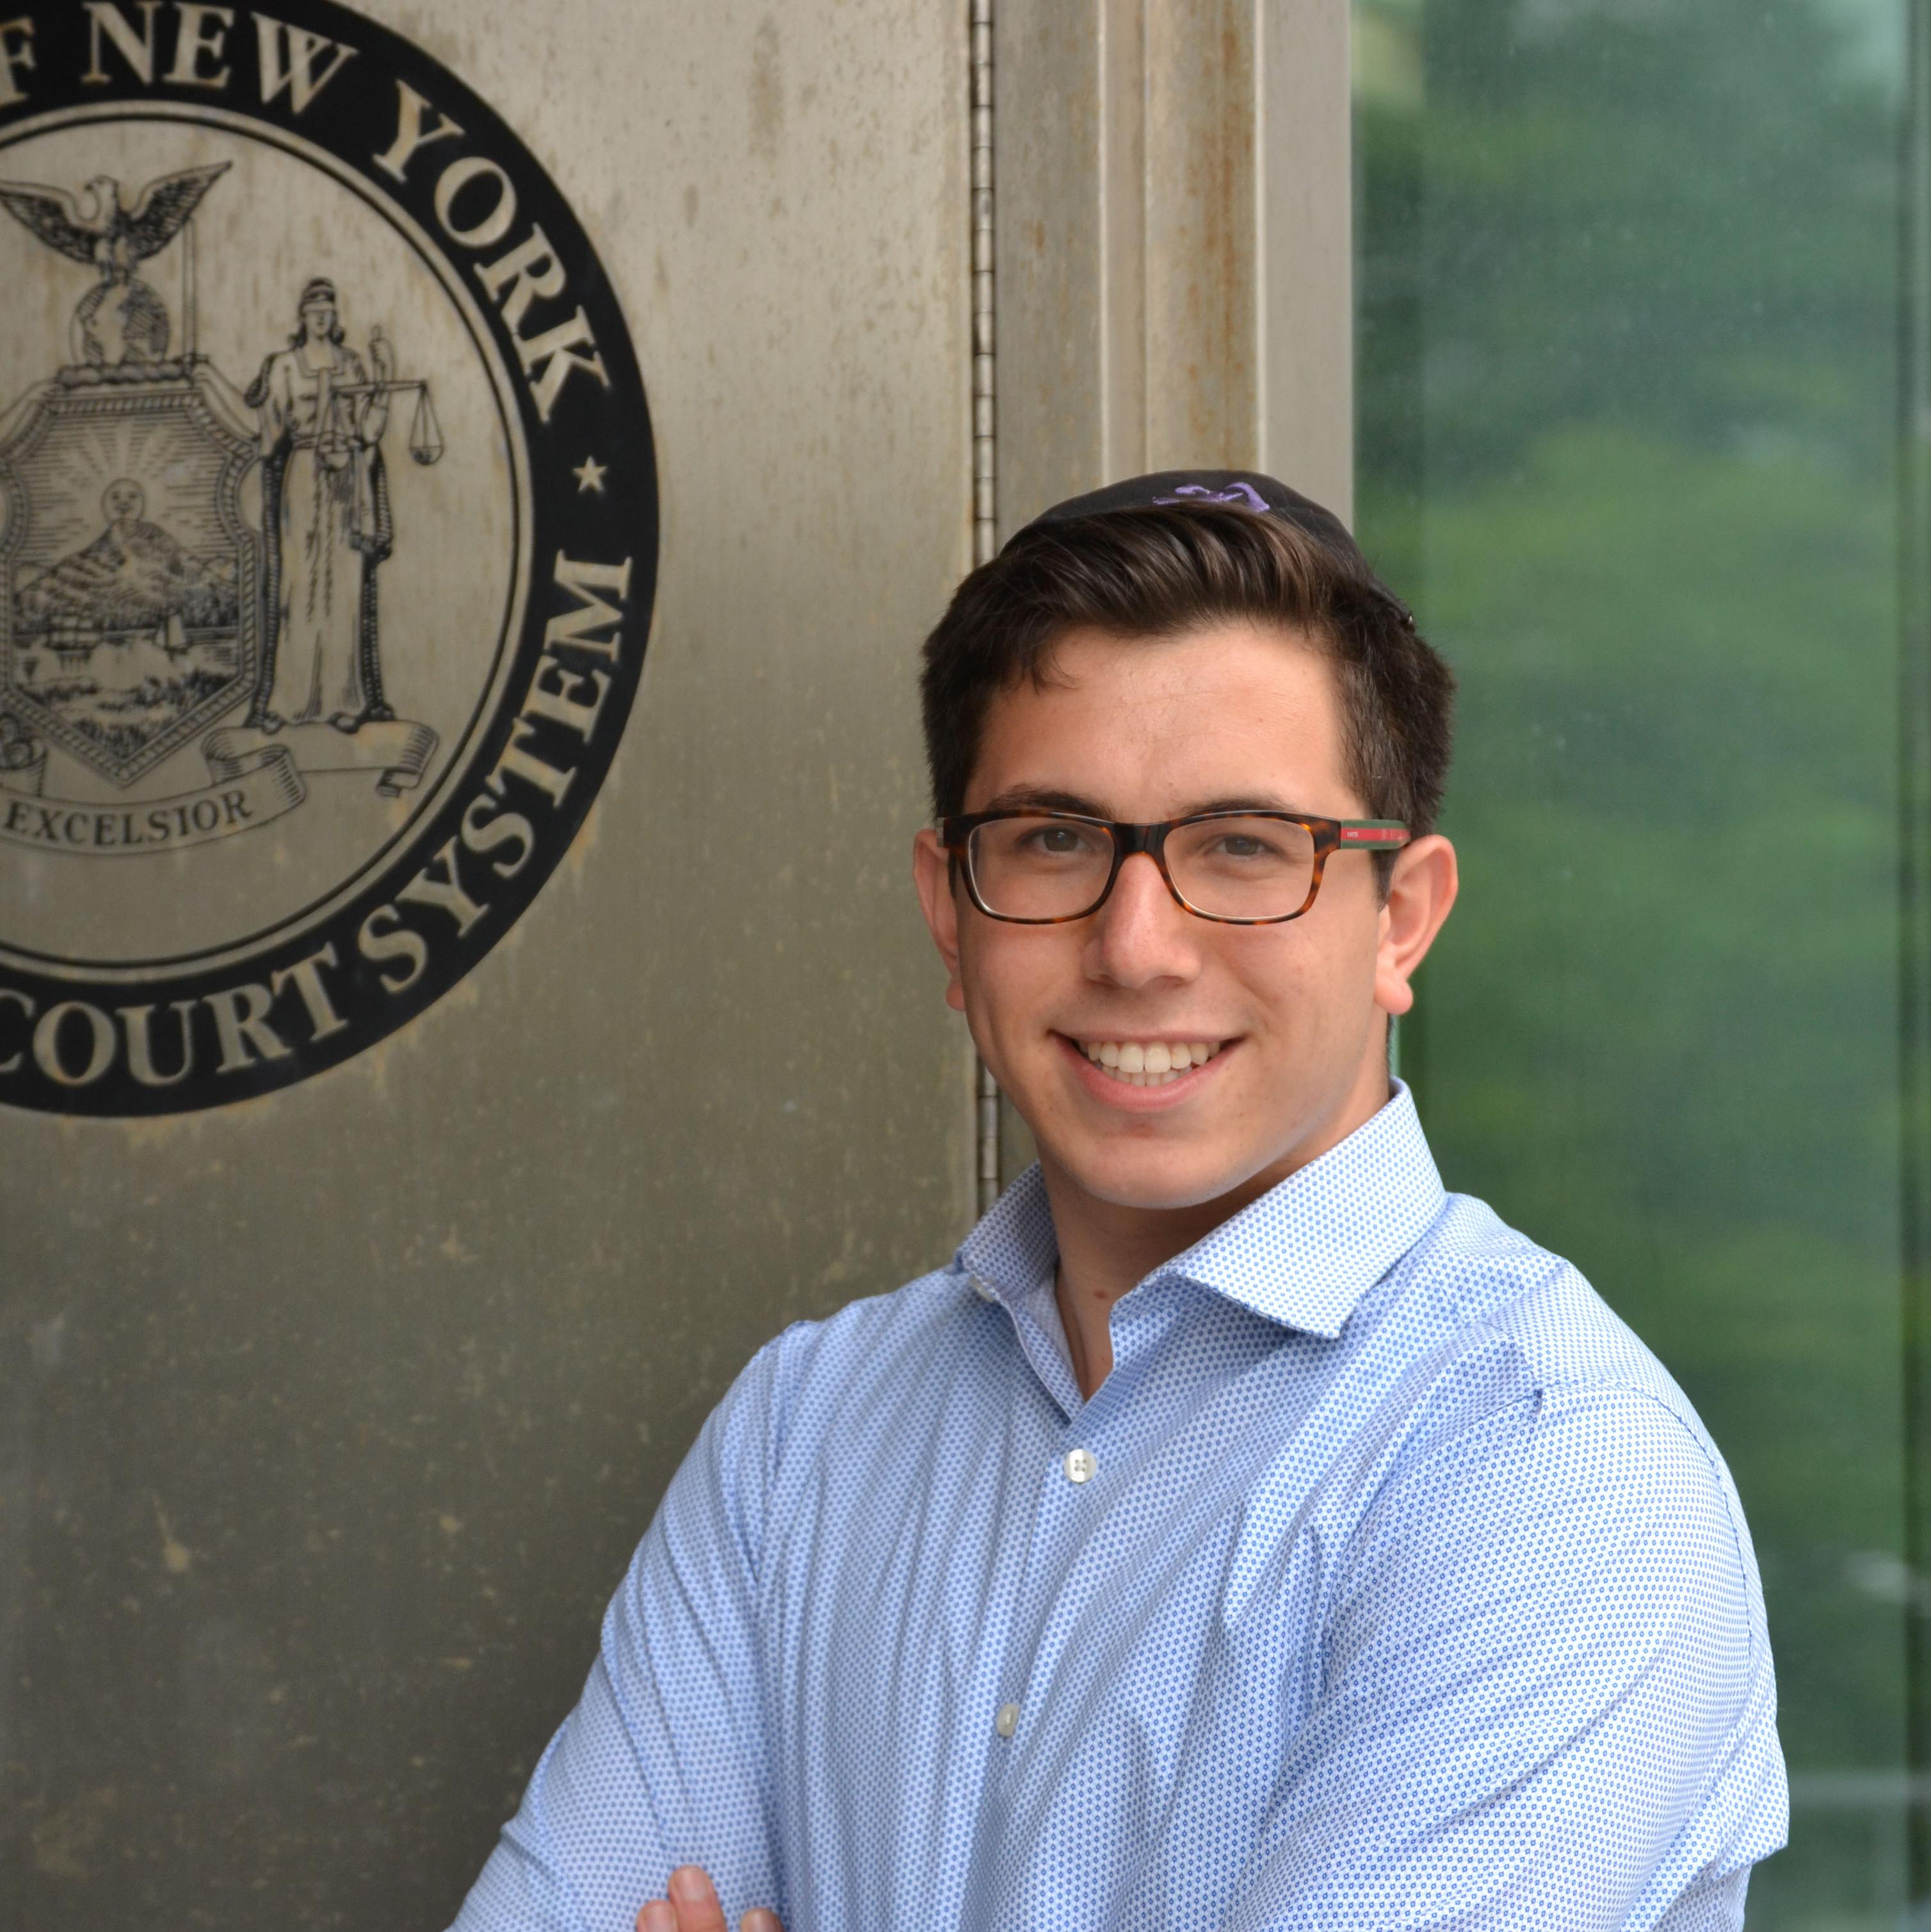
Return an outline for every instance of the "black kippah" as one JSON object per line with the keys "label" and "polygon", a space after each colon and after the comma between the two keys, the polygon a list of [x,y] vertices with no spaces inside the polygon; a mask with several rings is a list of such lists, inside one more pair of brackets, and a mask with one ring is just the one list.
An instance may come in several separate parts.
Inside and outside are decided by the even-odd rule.
{"label": "black kippah", "polygon": [[1360,572],[1372,590],[1411,629],[1414,622],[1405,604],[1382,585],[1346,526],[1330,511],[1273,478],[1258,472],[1232,470],[1170,470],[1128,478],[1063,501],[1042,512],[1009,540],[1009,548],[1050,526],[1124,510],[1159,507],[1224,507],[1276,517],[1294,525]]}

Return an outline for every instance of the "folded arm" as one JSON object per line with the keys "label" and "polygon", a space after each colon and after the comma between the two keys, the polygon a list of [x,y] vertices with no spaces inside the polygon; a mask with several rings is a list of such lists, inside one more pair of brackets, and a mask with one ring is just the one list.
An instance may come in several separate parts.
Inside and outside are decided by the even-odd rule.
{"label": "folded arm", "polygon": [[604,1618],[600,1651],[580,1700],[545,1750],[519,1808],[462,1909],[454,1932],[631,1932],[642,1901],[665,1897],[673,1869],[699,1861],[712,1874],[732,1914],[782,1904],[771,1844],[769,1768],[756,1632],[755,1592],[777,1344],[752,1362],[707,1424],[672,1484]]}

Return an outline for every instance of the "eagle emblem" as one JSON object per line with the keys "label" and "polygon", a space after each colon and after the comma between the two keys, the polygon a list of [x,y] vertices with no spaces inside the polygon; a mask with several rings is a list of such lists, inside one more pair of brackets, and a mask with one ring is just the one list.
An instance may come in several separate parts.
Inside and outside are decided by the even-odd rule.
{"label": "eagle emblem", "polygon": [[82,300],[72,318],[72,352],[75,362],[97,368],[163,361],[168,354],[171,326],[167,307],[158,293],[135,273],[136,265],[164,249],[184,227],[211,185],[231,164],[222,162],[172,172],[146,184],[130,206],[117,179],[102,175],[86,183],[77,195],[61,188],[32,183],[0,182],[0,205],[44,244],[73,262],[97,268],[100,279]]}

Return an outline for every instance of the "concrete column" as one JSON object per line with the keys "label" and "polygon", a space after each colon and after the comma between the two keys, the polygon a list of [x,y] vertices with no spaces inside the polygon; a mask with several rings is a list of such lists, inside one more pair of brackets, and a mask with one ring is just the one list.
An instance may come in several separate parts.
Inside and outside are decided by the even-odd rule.
{"label": "concrete column", "polygon": [[1138,470],[1189,466],[1265,468],[1348,515],[1352,504],[1351,260],[1347,8],[1342,0],[1001,0],[996,16],[999,238],[999,445],[1000,522],[1008,532],[1052,501]]}

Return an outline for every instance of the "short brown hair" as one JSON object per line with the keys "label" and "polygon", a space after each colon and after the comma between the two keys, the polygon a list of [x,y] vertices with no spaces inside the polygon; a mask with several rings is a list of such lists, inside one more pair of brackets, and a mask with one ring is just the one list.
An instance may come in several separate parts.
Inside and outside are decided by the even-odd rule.
{"label": "short brown hair", "polygon": [[[1369,816],[1402,820],[1419,838],[1435,826],[1450,756],[1454,676],[1416,629],[1411,616],[1366,567],[1279,516],[1216,506],[1134,508],[1030,526],[962,582],[924,647],[922,715],[935,812],[940,818],[961,812],[992,698],[1025,679],[1045,685],[1054,645],[1072,630],[1089,628],[1123,638],[1170,635],[1214,623],[1244,620],[1297,632],[1322,646],[1334,665],[1341,696],[1346,772]],[[1384,879],[1393,855],[1377,855]]]}

